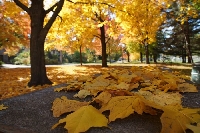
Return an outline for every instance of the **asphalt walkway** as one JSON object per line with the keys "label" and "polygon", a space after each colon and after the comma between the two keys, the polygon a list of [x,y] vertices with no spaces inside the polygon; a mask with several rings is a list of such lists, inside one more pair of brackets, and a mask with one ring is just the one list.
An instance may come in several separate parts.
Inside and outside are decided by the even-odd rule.
{"label": "asphalt walkway", "polygon": [[[0,111],[0,132],[5,133],[66,133],[66,129],[64,129],[62,125],[53,130],[50,130],[53,125],[58,122],[59,118],[54,118],[51,111],[52,103],[56,97],[66,96],[70,99],[76,99],[72,97],[76,92],[55,92],[53,91],[55,87],[59,87],[64,85],[56,86],[37,91],[19,96],[3,100],[0,101],[0,104],[3,104],[8,107],[6,110]],[[109,123],[109,128],[94,128],[90,129],[87,133],[159,133],[161,129],[160,115],[156,116],[145,114],[142,115],[134,114],[124,119],[118,119],[117,121]],[[184,93],[183,101],[183,105],[189,107],[200,108],[200,93]]]}
{"label": "asphalt walkway", "polygon": [[[54,92],[54,88],[63,86],[64,85],[60,85],[48,88],[19,96],[6,99],[0,101],[0,105],[3,104],[9,108],[5,110],[0,111],[0,133],[65,133],[68,131],[62,127],[64,126],[59,126],[53,130],[50,128],[56,123],[57,123],[60,118],[54,118],[51,109],[54,99],[62,96],[66,96],[70,99],[76,99],[72,96],[77,92]],[[139,115],[135,113],[124,119],[119,119],[109,124],[109,128],[92,128],[86,133],[160,133],[161,129],[160,115],[154,116],[147,114]],[[182,103],[184,107],[200,108],[200,92],[196,93],[184,93],[183,96]],[[198,87],[199,92],[200,91],[200,87]],[[63,117],[66,115],[62,116]]]}

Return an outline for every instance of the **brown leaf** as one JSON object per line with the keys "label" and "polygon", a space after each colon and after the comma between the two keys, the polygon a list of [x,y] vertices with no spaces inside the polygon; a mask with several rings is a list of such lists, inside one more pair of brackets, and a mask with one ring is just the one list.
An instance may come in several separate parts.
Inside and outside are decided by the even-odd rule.
{"label": "brown leaf", "polygon": [[87,103],[89,102],[81,102],[74,100],[70,100],[66,98],[68,97],[62,96],[61,98],[57,98],[54,100],[52,108],[53,114],[54,117],[58,117],[64,113],[75,111],[81,107],[89,104]]}

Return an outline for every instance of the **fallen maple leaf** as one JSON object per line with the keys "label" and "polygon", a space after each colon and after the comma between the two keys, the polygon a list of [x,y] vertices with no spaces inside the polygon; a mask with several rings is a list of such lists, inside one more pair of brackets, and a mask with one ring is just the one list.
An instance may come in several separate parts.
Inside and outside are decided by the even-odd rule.
{"label": "fallen maple leaf", "polygon": [[68,97],[62,96],[61,98],[57,98],[54,100],[52,108],[53,114],[54,117],[58,117],[64,113],[75,111],[81,107],[89,104],[87,103],[89,102],[81,102],[74,100],[70,100],[66,98]]}
{"label": "fallen maple leaf", "polygon": [[107,111],[105,110],[109,110],[110,112],[109,119],[110,123],[111,121],[115,121],[118,118],[124,118],[129,116],[129,115],[134,113],[134,111],[138,113],[138,114],[142,114],[143,111],[145,107],[145,104],[138,98],[140,97],[134,96],[115,96],[117,97],[112,97],[112,98],[107,104],[102,106],[100,110],[102,112]]}
{"label": "fallen maple leaf", "polygon": [[83,98],[84,98],[90,95],[90,91],[86,90],[80,90],[76,95],[75,93],[74,97]]}
{"label": "fallen maple leaf", "polygon": [[106,117],[102,114],[95,108],[93,106],[89,105],[90,106],[84,106],[79,109],[76,111],[68,115],[67,116],[66,118],[62,119],[60,119],[58,123],[53,126],[52,129],[53,129],[59,125],[59,124],[67,122],[65,123],[67,124],[63,127],[66,128],[68,131],[68,133],[78,133],[87,131],[89,128],[94,127],[107,127],[108,121]]}
{"label": "fallen maple leaf", "polygon": [[2,103],[0,106],[0,111],[8,108],[9,107],[5,107]]}
{"label": "fallen maple leaf", "polygon": [[191,84],[187,83],[183,83],[178,85],[178,90],[181,92],[198,92],[197,87]]}
{"label": "fallen maple leaf", "polygon": [[161,117],[162,128],[161,133],[183,133],[183,132],[186,128],[186,126],[185,125],[189,123],[190,123],[190,122],[189,118],[186,117],[182,114],[181,114],[177,111],[172,108],[173,109],[164,109],[164,112]]}
{"label": "fallen maple leaf", "polygon": [[200,126],[197,126],[186,124],[186,127],[191,130],[194,132],[192,133],[200,133]]}
{"label": "fallen maple leaf", "polygon": [[110,100],[112,96],[111,95],[109,92],[106,91],[101,93],[95,98],[94,97],[94,101],[97,101],[95,102],[100,103],[100,105],[107,104]]}
{"label": "fallen maple leaf", "polygon": [[160,91],[154,92],[154,93],[147,91],[143,91],[139,90],[137,94],[144,97],[146,100],[156,104],[162,106],[170,105],[177,106],[181,105],[181,101],[182,95],[178,93],[167,93]]}

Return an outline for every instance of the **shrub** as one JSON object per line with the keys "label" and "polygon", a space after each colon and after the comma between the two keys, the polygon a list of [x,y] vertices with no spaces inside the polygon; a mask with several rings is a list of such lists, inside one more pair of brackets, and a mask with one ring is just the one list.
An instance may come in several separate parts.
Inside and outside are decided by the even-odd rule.
{"label": "shrub", "polygon": [[18,54],[14,59],[13,63],[17,65],[21,64],[28,65],[30,64],[30,52],[26,50],[24,50]]}
{"label": "shrub", "polygon": [[0,66],[4,65],[3,64],[2,60],[1,62],[0,60]]}

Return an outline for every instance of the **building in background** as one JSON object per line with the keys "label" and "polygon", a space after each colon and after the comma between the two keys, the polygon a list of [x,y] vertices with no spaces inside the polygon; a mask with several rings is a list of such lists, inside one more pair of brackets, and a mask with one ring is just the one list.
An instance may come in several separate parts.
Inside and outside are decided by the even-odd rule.
{"label": "building in background", "polygon": [[3,49],[1,49],[0,52],[0,61],[4,61],[2,62],[7,63],[9,62],[8,55],[3,53],[6,51]]}

